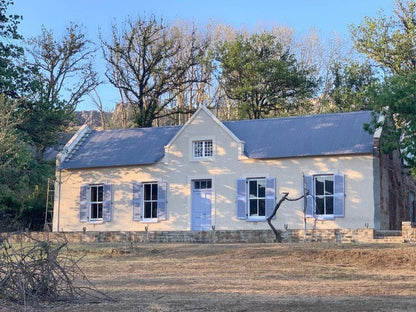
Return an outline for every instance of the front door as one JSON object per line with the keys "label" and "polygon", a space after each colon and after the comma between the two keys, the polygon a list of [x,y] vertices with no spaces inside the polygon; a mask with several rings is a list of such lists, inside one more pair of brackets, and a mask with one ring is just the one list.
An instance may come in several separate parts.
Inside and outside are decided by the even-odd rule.
{"label": "front door", "polygon": [[209,178],[208,180],[192,180],[192,213],[191,230],[198,231],[207,231],[211,230],[211,209],[212,187],[212,182]]}

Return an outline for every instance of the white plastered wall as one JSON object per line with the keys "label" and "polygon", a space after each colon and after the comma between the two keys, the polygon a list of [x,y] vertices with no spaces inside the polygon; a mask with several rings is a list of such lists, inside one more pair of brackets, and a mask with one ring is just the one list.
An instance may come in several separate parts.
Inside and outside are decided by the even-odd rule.
{"label": "white plastered wall", "polygon": [[[148,231],[165,230],[189,230],[191,226],[191,180],[196,179],[212,179],[212,222],[216,230],[251,229],[268,229],[267,222],[249,222],[236,219],[236,179],[254,177],[276,177],[276,195],[278,200],[283,192],[289,192],[291,198],[300,196],[302,192],[302,175],[330,173],[345,174],[345,217],[332,220],[316,221],[315,228],[362,228],[366,226],[372,228],[374,223],[373,174],[373,155],[363,155],[316,157],[304,157],[275,160],[257,160],[241,157],[239,151],[240,143],[205,110],[199,110],[197,114],[183,129],[165,150],[165,158],[153,165],[134,167],[122,167],[75,170],[63,170],[60,177],[61,185],[61,192],[56,192],[53,231],[82,231],[84,227],[89,231],[143,231],[147,225]],[[132,220],[132,182],[149,182],[152,181],[166,181],[168,186],[167,221],[147,223]],[[79,218],[79,192],[81,184],[108,183],[113,185],[113,208],[112,221],[100,224],[80,223]],[[277,214],[277,219],[273,221],[277,228],[283,228],[286,223],[289,228],[303,229],[303,201],[296,202],[284,202]],[[192,140],[204,138],[212,139],[214,143],[214,156],[211,160],[199,161],[192,160]],[[308,219],[308,228],[312,227],[314,220]]]}

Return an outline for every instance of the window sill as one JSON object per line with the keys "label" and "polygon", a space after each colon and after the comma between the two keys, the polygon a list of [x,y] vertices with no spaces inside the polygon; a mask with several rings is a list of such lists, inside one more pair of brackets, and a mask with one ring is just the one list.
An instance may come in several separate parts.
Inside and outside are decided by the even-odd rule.
{"label": "window sill", "polygon": [[140,222],[143,223],[157,223],[159,220],[157,218],[153,218],[151,219],[141,219]]}
{"label": "window sill", "polygon": [[318,220],[333,220],[335,219],[334,215],[317,215],[314,217]]}
{"label": "window sill", "polygon": [[266,217],[250,217],[245,220],[248,222],[263,222],[267,220]]}
{"label": "window sill", "polygon": [[214,161],[214,157],[203,157],[197,158],[193,157],[191,160],[191,162],[210,162]]}
{"label": "window sill", "polygon": [[105,222],[102,220],[90,220],[92,221],[87,221],[88,224],[102,224]]}

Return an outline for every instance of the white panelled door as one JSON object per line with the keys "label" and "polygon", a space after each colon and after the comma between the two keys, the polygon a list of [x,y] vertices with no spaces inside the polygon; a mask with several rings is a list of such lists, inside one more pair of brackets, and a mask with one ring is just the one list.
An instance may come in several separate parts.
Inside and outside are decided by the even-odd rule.
{"label": "white panelled door", "polygon": [[192,180],[192,211],[191,230],[198,231],[207,231],[211,230],[211,211],[212,205],[211,201],[212,197],[212,181],[208,179],[209,180]]}

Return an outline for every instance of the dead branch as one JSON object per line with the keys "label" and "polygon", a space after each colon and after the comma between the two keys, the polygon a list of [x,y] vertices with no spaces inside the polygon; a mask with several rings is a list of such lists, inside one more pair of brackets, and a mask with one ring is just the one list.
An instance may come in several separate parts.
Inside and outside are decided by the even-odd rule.
{"label": "dead branch", "polygon": [[0,298],[4,301],[20,305],[37,307],[56,302],[90,301],[105,300],[114,300],[107,295],[97,290],[93,284],[88,279],[79,266],[79,263],[85,255],[79,257],[75,257],[68,247],[67,241],[53,244],[49,241],[36,241],[33,243],[16,248],[6,239],[0,240]]}
{"label": "dead branch", "polygon": [[272,213],[267,219],[267,221],[275,236],[275,241],[281,243],[282,241],[281,231],[276,229],[273,225],[271,221],[272,219],[276,214],[281,205],[284,201],[297,201],[303,198],[309,194],[307,191],[306,194],[294,199],[292,199],[288,198],[289,193],[288,192],[284,192],[282,197],[276,205]]}

